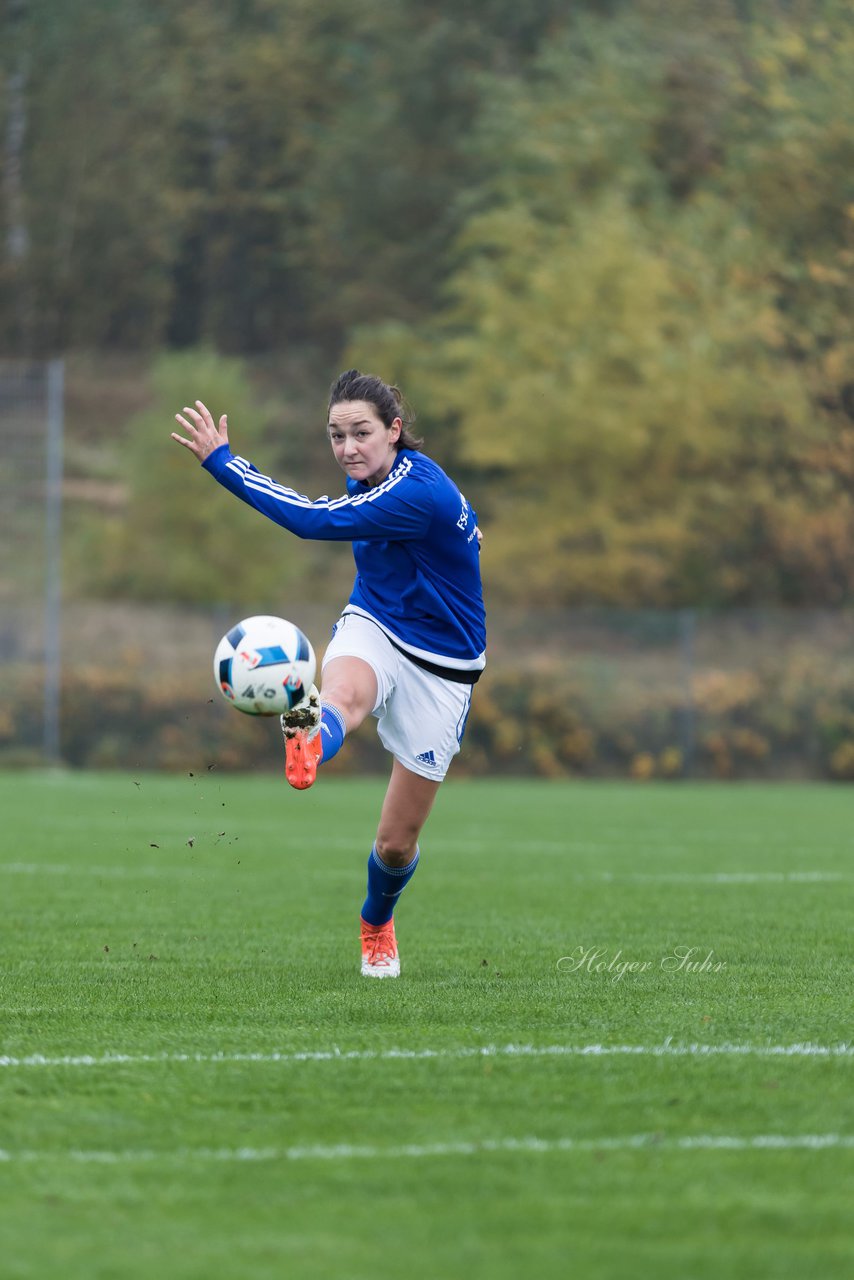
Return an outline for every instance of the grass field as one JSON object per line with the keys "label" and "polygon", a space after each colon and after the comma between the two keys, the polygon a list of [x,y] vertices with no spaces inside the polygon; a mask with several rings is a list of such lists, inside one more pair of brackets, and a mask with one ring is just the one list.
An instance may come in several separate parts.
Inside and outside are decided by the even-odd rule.
{"label": "grass field", "polygon": [[273,778],[245,778],[204,776],[2,775],[0,1062],[0,1274],[18,1278],[362,1278],[659,1277],[849,1277],[853,1272],[854,1148],[851,930],[854,792],[841,787],[447,783],[425,834],[422,864],[397,913],[403,972],[398,982],[360,979],[356,920],[382,782],[329,780],[301,797]]}

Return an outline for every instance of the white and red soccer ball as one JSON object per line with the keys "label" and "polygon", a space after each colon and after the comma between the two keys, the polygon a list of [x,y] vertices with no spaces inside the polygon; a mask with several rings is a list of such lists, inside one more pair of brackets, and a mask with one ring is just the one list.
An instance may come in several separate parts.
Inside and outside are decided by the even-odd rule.
{"label": "white and red soccer ball", "polygon": [[316,674],[316,658],[312,647],[306,636],[292,623],[278,617],[260,615],[248,618],[232,627],[220,641],[214,655],[214,676],[224,698],[238,710],[251,715],[279,715],[296,707],[308,696]]}

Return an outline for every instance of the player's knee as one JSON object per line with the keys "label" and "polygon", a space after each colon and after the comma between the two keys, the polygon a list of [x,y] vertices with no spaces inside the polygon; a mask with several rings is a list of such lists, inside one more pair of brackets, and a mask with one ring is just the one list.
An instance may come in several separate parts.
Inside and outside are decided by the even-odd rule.
{"label": "player's knee", "polygon": [[321,702],[332,704],[343,716],[347,731],[351,732],[360,725],[372,709],[371,699],[365,691],[343,682],[328,683],[321,690]]}
{"label": "player's knee", "polygon": [[321,691],[322,700],[333,704],[343,715],[349,732],[357,727],[372,711],[376,697],[376,677],[368,664],[346,658],[333,661],[324,673]]}
{"label": "player's knee", "polygon": [[415,856],[418,840],[418,830],[404,826],[385,829],[378,832],[375,844],[378,856],[382,862],[391,867],[407,866]]}

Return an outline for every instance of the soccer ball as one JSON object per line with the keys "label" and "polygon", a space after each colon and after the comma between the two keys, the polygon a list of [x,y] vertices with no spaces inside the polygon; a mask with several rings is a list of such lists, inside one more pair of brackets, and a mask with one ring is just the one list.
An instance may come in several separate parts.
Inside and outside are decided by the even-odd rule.
{"label": "soccer ball", "polygon": [[316,658],[310,642],[295,625],[278,617],[262,615],[248,618],[231,628],[218,644],[214,657],[214,677],[225,699],[236,709],[251,715],[279,715],[292,709],[307,697],[315,678]]}

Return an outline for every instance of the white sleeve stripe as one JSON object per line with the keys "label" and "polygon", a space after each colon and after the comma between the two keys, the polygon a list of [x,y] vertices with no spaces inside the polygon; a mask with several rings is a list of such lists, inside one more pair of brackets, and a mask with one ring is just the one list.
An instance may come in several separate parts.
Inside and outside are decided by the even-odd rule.
{"label": "white sleeve stripe", "polygon": [[273,499],[279,503],[297,507],[302,510],[309,510],[328,506],[328,503],[323,500],[313,503],[302,496],[279,486],[273,487],[258,482],[258,478],[251,474],[243,478],[243,482],[246,489],[255,491]]}
{"label": "white sleeve stripe", "polygon": [[347,495],[333,501],[330,505],[330,509],[336,509],[343,506],[357,506],[367,502],[372,502],[389,491],[408,476],[411,469],[411,463],[409,459],[405,459],[402,465],[394,470],[381,484],[371,489],[366,493],[354,496]]}
{"label": "white sleeve stripe", "polygon": [[353,507],[373,501],[390,490],[409,475],[412,465],[410,458],[404,459],[381,484],[362,494],[354,496],[346,495],[331,502],[326,496],[313,501],[291,489],[281,485],[262,473],[252,470],[249,463],[242,457],[235,455],[226,466],[239,476],[245,486],[284,503],[306,509],[326,509],[330,511],[349,506]]}
{"label": "white sleeve stripe", "polygon": [[323,504],[326,500],[322,499],[316,504],[306,497],[289,488],[279,485],[270,478],[262,473],[251,470],[249,465],[243,458],[235,457],[227,464],[227,468],[235,472],[247,487],[297,506],[306,507]]}

